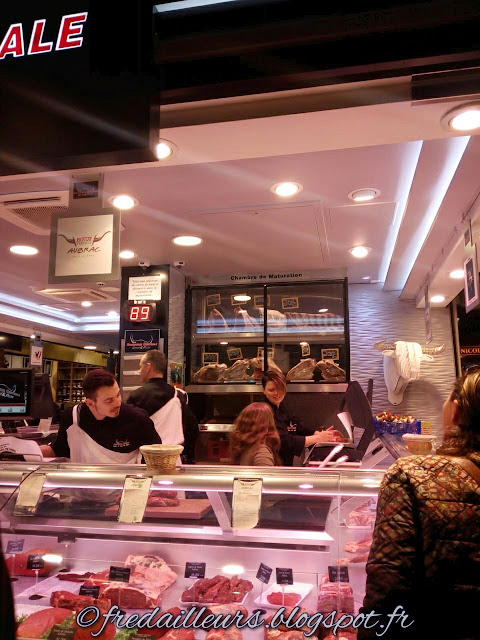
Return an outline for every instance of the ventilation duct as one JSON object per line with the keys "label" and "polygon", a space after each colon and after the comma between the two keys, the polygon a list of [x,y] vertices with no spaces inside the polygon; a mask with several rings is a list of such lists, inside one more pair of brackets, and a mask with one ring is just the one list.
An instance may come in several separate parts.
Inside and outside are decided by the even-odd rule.
{"label": "ventilation duct", "polygon": [[35,293],[49,298],[59,302],[74,304],[79,304],[84,301],[89,301],[93,303],[98,302],[106,302],[117,301],[117,299],[109,294],[95,289],[87,288],[68,289],[62,288],[46,288],[42,289],[38,288],[34,288]]}

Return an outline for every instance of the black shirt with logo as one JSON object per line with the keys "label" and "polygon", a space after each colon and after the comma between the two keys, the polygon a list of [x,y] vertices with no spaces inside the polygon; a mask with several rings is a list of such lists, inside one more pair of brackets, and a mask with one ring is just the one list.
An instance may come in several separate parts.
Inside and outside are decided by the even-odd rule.
{"label": "black shirt with logo", "polygon": [[[119,453],[130,453],[138,449],[141,445],[161,443],[161,439],[154,427],[153,423],[144,410],[137,407],[122,403],[118,417],[106,417],[100,421],[96,419],[86,404],[81,403],[77,415],[79,427],[97,443],[106,449]],[[64,411],[60,421],[59,431],[55,442],[51,445],[57,457],[70,457],[70,450],[67,438],[67,431],[73,422],[73,407]]]}
{"label": "black shirt with logo", "polygon": [[[316,431],[307,427],[290,415],[282,402],[278,407],[274,404],[270,402],[265,395],[262,401],[270,406],[273,412],[275,424],[280,437],[281,443],[279,454],[283,462],[283,466],[292,466],[293,462],[294,456],[300,456],[305,448],[305,436],[311,435]],[[289,426],[294,424],[294,427]]]}

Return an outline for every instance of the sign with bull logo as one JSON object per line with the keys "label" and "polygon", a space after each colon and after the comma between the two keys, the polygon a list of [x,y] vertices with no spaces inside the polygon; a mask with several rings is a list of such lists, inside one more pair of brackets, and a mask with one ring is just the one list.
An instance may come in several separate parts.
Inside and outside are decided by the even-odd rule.
{"label": "sign with bull logo", "polygon": [[125,330],[125,353],[143,353],[153,349],[159,349],[160,337],[160,333],[159,329],[153,329],[149,330]]}
{"label": "sign with bull logo", "polygon": [[107,213],[98,215],[82,215],[66,213],[52,215],[52,228],[50,246],[50,258],[49,283],[90,281],[95,279],[104,280],[118,279],[120,277],[118,256],[119,236],[119,213],[114,210]]}

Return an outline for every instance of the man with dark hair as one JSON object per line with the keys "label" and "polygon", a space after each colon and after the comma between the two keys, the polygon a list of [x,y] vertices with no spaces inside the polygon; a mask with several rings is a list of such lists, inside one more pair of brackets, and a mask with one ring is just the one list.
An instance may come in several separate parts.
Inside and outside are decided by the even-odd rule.
{"label": "man with dark hair", "polygon": [[166,361],[164,354],[157,350],[150,350],[143,355],[140,361],[140,378],[142,386],[133,391],[127,399],[127,403],[144,409],[153,421],[156,430],[164,444],[184,444],[182,459],[184,463],[194,463],[195,444],[198,433],[198,424],[195,417],[187,404],[187,395],[183,390],[173,387],[164,380]]}
{"label": "man with dark hair", "polygon": [[94,369],[85,376],[82,383],[85,398],[85,402],[66,410],[61,419],[57,438],[51,446],[43,445],[41,449],[44,456],[68,457],[73,462],[84,464],[94,464],[113,463],[122,464],[137,463],[141,462],[140,445],[162,442],[147,414],[139,408],[122,403],[119,386],[111,373],[103,369]]}

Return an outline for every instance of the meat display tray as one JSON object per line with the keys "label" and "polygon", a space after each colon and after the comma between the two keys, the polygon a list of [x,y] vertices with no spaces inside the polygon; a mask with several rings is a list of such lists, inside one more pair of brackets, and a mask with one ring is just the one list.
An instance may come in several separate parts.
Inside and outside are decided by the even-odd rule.
{"label": "meat display tray", "polygon": [[267,598],[270,593],[277,592],[282,593],[282,589],[284,589],[285,594],[292,593],[296,593],[301,596],[300,600],[293,605],[295,606],[299,605],[311,591],[313,589],[313,585],[306,583],[295,583],[292,585],[286,585],[284,586],[276,584],[272,585],[253,601],[258,605],[274,609],[278,609],[283,605],[279,604],[273,604],[269,602]]}
{"label": "meat display tray", "polygon": [[[198,605],[202,606],[217,605],[225,604],[220,602],[200,602],[198,601],[186,602],[182,600],[183,591],[179,600],[182,605],[194,606]],[[243,605],[251,591],[247,591],[241,601],[230,604]],[[193,582],[192,587],[199,581],[197,580]]]}
{"label": "meat display tray", "polygon": [[[180,504],[175,507],[147,507],[145,511],[144,517],[164,519],[168,518],[173,519],[189,519],[196,520],[200,519],[211,510],[210,500],[206,499],[179,499]],[[105,516],[117,516],[119,508],[118,504],[105,509]]]}

